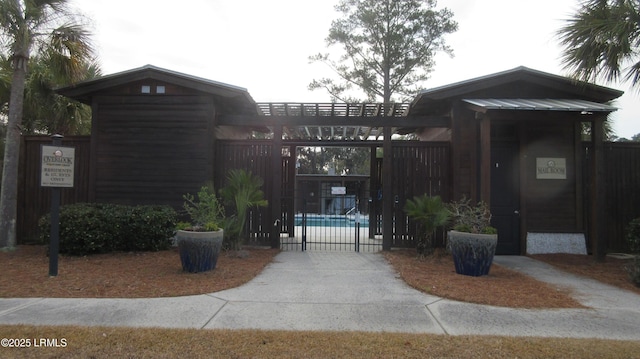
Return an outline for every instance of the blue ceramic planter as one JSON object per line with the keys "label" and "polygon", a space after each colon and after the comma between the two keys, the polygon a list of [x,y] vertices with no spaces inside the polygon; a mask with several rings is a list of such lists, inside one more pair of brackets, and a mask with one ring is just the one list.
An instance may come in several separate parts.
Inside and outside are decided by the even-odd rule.
{"label": "blue ceramic planter", "polygon": [[213,232],[203,232],[179,231],[176,235],[181,262],[183,270],[192,273],[209,271],[215,269],[220,251],[222,246],[223,238],[223,230]]}
{"label": "blue ceramic planter", "polygon": [[480,276],[488,274],[493,260],[497,244],[497,235],[476,234],[456,231],[448,231],[449,246],[453,257],[456,273],[471,276]]}

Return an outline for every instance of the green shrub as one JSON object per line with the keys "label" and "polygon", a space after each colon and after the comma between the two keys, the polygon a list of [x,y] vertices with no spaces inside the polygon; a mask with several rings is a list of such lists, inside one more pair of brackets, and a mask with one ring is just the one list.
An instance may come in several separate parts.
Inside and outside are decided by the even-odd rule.
{"label": "green shrub", "polygon": [[470,199],[464,197],[460,200],[449,203],[449,209],[454,220],[453,229],[457,231],[470,233],[483,234],[497,234],[497,229],[491,226],[491,219],[492,217],[489,206],[484,202],[480,202],[473,204]]}
{"label": "green shrub", "polygon": [[[61,207],[60,212],[60,229],[59,233],[60,241],[60,252],[81,255],[95,253],[101,253],[110,251],[111,242],[116,233],[115,228],[112,223],[104,220],[105,212],[110,211],[110,205],[92,204],[83,203]],[[39,220],[39,229],[42,241],[49,244],[50,228],[51,224],[50,215],[46,215]]]}
{"label": "green shrub", "polygon": [[118,250],[133,251],[155,251],[168,249],[171,243],[170,239],[175,233],[177,213],[171,207],[159,205],[150,205],[148,206],[138,206],[130,208],[128,225],[122,228],[123,232],[120,237],[122,241],[122,247]]}
{"label": "green shrub", "polygon": [[629,248],[631,252],[636,253],[640,253],[640,218],[636,218],[631,221],[627,227],[627,233],[626,237]]}
{"label": "green shrub", "polygon": [[[60,213],[60,253],[65,253],[73,255],[81,255],[119,251],[155,251],[169,248],[173,234],[175,230],[177,213],[169,206],[130,206],[111,204],[89,203],[80,203],[61,207]],[[40,218],[39,226],[41,238],[45,243],[49,243],[50,225],[50,215]]]}
{"label": "green shrub", "polygon": [[218,199],[212,184],[206,185],[201,187],[201,188],[195,197],[188,193],[183,196],[184,201],[183,208],[192,220],[192,230],[200,229],[210,222],[210,226],[214,225],[219,228],[225,216],[223,204]]}
{"label": "green shrub", "polygon": [[184,230],[188,229],[192,226],[191,223],[187,222],[183,222],[181,221],[177,223],[176,228],[178,230]]}
{"label": "green shrub", "polygon": [[640,255],[636,255],[633,259],[626,267],[626,269],[629,274],[631,280],[636,286],[640,287]]}

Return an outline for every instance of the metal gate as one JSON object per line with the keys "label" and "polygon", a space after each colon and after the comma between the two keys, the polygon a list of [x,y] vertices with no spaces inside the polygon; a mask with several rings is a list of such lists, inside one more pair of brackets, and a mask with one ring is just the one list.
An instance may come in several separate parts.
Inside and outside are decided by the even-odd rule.
{"label": "metal gate", "polygon": [[376,252],[382,250],[382,236],[369,232],[369,176],[296,175],[295,205],[295,213],[292,223],[294,225],[280,235],[281,250],[301,250]]}
{"label": "metal gate", "polygon": [[[232,168],[244,168],[264,179],[264,193],[270,204],[268,209],[263,207],[252,210],[247,221],[248,244],[274,245],[272,227],[278,226],[280,235],[275,241],[282,250],[360,251],[373,252],[382,250],[382,209],[385,201],[393,201],[393,230],[392,247],[416,247],[417,225],[404,214],[403,209],[406,200],[425,193],[432,196],[440,195],[446,202],[449,198],[449,143],[406,141],[393,141],[393,192],[389,194],[382,193],[382,159],[376,158],[373,150],[369,175],[338,176],[324,175],[296,175],[296,145],[284,145],[279,153],[282,157],[281,195],[279,216],[273,219],[272,207],[273,170],[271,166],[272,144],[264,140],[238,141],[218,141],[216,149],[217,168],[215,181],[218,188],[224,185],[224,175]],[[442,245],[444,238],[440,235],[435,245]]]}

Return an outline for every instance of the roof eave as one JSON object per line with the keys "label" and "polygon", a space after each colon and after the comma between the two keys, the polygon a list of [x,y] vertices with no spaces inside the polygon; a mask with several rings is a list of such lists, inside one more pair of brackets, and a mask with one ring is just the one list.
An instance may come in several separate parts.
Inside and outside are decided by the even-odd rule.
{"label": "roof eave", "polygon": [[142,67],[104,76],[69,86],[56,89],[56,92],[64,96],[79,100],[84,103],[90,104],[92,96],[95,92],[105,89],[118,86],[137,81],[147,79],[154,79],[168,82],[207,93],[224,97],[232,97],[243,96],[247,100],[254,104],[256,103],[245,88],[244,88],[177,72],[161,68],[151,65],[147,65]]}
{"label": "roof eave", "polygon": [[455,97],[459,97],[469,93],[516,81],[526,81],[543,85],[552,83],[555,85],[561,84],[567,86],[567,90],[582,88],[594,98],[601,102],[607,102],[622,96],[624,92],[622,91],[586,82],[581,81],[520,66],[516,68],[459,82],[454,83],[430,89],[422,90],[416,97],[414,103],[420,102],[423,99],[438,101]]}

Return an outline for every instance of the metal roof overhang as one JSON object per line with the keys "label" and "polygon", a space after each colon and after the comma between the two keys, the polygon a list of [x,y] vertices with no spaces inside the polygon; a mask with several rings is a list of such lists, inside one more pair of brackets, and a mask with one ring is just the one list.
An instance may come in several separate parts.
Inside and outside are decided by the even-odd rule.
{"label": "metal roof overhang", "polygon": [[505,110],[528,111],[556,111],[589,113],[598,112],[612,112],[617,110],[617,108],[609,105],[584,100],[572,99],[503,99],[490,98],[486,99],[463,99],[462,101],[468,104],[469,107],[475,111],[485,113],[489,110]]}

